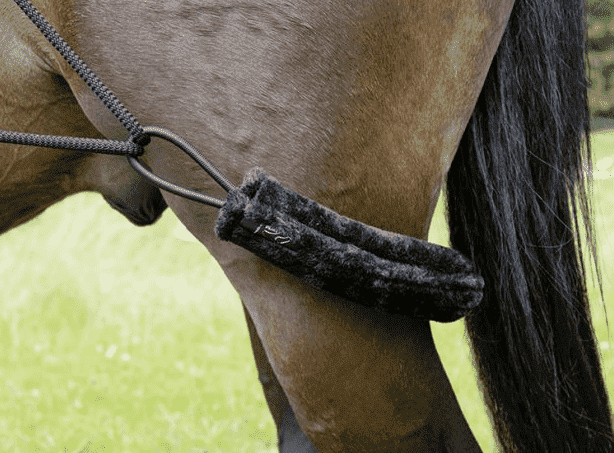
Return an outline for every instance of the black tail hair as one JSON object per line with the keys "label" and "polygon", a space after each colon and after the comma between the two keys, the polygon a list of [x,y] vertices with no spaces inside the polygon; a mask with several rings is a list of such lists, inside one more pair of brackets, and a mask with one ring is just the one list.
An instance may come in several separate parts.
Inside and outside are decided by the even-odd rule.
{"label": "black tail hair", "polygon": [[516,0],[509,23],[447,179],[448,213],[452,246],[474,259],[487,284],[482,305],[467,320],[467,328],[498,439],[505,452],[614,452],[611,413],[590,318],[586,284],[586,271],[580,237],[584,234],[596,267],[595,245],[587,189],[587,166],[590,161],[589,124],[585,70],[585,24],[582,0]]}

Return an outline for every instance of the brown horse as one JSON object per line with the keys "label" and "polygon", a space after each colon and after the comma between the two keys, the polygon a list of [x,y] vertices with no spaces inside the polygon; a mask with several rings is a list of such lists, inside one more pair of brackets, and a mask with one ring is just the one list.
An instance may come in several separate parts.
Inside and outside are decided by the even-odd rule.
{"label": "brown horse", "polygon": [[[614,445],[609,408],[588,313],[583,262],[576,233],[580,214],[591,234],[583,182],[581,142],[588,129],[583,57],[583,14],[581,2],[556,0],[387,0],[348,2],[292,2],[181,0],[158,2],[36,0],[36,6],[143,124],[162,125],[186,137],[236,183],[246,170],[257,163],[290,188],[352,218],[406,235],[425,239],[438,195],[447,176],[452,244],[475,260],[488,285],[482,307],[467,322],[480,374],[500,442],[505,451],[611,451]],[[214,210],[158,190],[134,174],[124,158],[1,145],[1,232],[20,224],[71,193],[94,189],[137,224],[153,223],[168,204],[189,230],[210,250],[242,297],[259,374],[279,434],[281,451],[326,452],[479,451],[439,360],[428,322],[375,312],[315,289],[233,245],[219,241],[213,233]],[[30,132],[123,138],[124,131],[12,1],[1,0],[0,128]],[[162,177],[200,191],[224,196],[187,157],[154,139],[142,160]]]}

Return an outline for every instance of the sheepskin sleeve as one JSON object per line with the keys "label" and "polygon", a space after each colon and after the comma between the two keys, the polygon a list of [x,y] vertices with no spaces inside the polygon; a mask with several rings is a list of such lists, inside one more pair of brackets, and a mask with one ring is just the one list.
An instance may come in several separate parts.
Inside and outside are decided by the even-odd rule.
{"label": "sheepskin sleeve", "polygon": [[343,216],[315,202],[285,188],[258,167],[254,167],[246,175],[241,185],[229,193],[225,205],[221,208],[216,222],[215,231],[220,239],[233,242],[261,258],[317,287],[361,305],[391,313],[443,322],[451,322],[463,317],[481,302],[484,283],[482,277],[476,273],[473,263],[455,250],[410,237],[375,228]]}

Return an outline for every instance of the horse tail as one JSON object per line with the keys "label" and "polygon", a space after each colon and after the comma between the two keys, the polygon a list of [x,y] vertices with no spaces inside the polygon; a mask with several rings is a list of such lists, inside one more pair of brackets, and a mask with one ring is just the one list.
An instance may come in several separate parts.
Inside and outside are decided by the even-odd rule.
{"label": "horse tail", "polygon": [[586,283],[587,277],[580,237],[585,236],[591,260],[597,269],[594,237],[585,170],[590,161],[589,128],[585,71],[585,20],[582,0],[517,0],[473,115],[462,139],[447,179],[448,217],[452,245],[472,258],[487,283],[482,304],[467,320],[467,327],[486,401],[499,441],[505,452],[614,452],[611,412],[600,366],[595,336],[591,325]]}

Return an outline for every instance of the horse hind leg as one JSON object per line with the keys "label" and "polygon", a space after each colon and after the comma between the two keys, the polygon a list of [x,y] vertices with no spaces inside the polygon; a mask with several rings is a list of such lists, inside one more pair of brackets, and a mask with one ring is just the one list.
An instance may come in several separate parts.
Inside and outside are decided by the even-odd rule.
{"label": "horse hind leg", "polygon": [[299,426],[294,413],[283,390],[274,373],[265,352],[252,320],[244,306],[244,310],[260,383],[261,383],[266,401],[275,423],[278,437],[278,444],[280,453],[319,453],[302,431]]}
{"label": "horse hind leg", "polygon": [[287,402],[281,426],[278,428],[279,444],[280,453],[319,453],[301,430],[299,426],[293,411]]}

